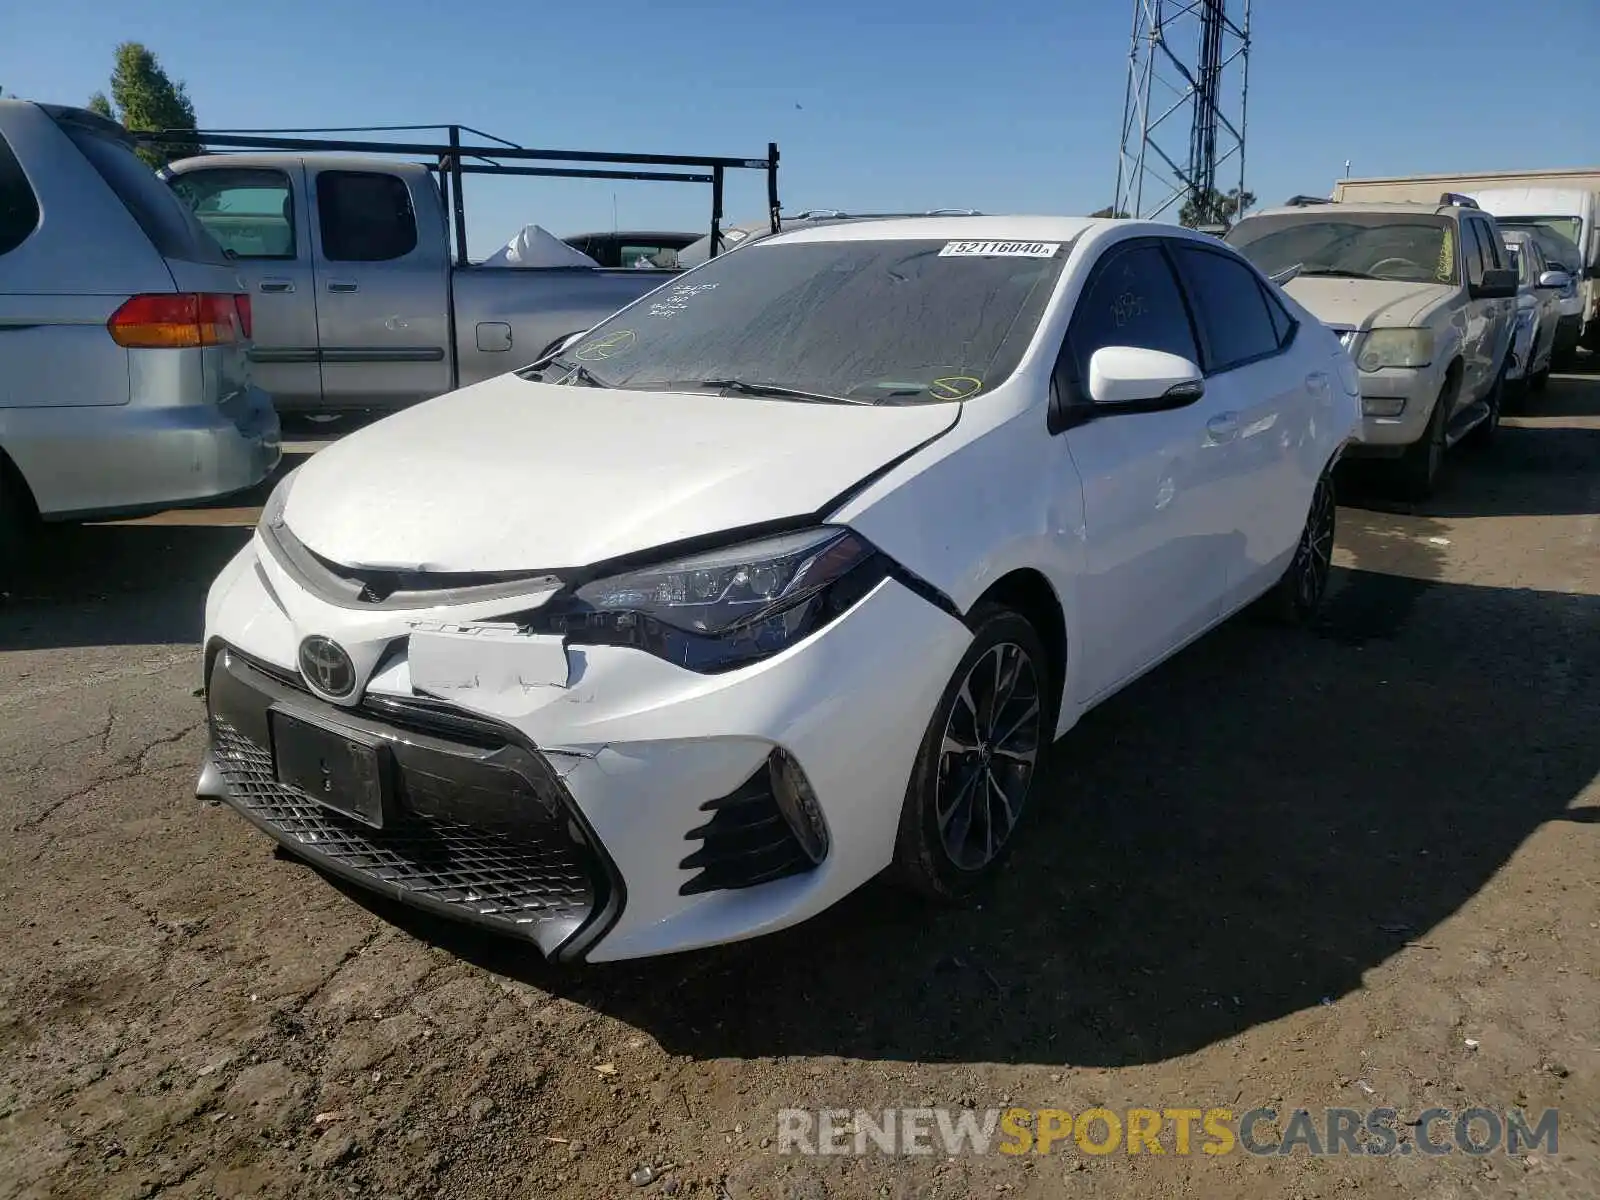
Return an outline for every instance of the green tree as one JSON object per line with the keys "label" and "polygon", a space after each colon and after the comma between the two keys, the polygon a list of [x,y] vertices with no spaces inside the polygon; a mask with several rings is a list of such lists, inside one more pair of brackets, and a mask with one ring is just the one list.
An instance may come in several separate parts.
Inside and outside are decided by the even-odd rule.
{"label": "green tree", "polygon": [[1131,216],[1128,211],[1117,209],[1113,206],[1107,206],[1090,214],[1091,218],[1106,218],[1127,219]]}
{"label": "green tree", "polygon": [[1224,193],[1212,188],[1204,197],[1193,193],[1185,203],[1180,213],[1180,224],[1189,228],[1211,225],[1230,226],[1238,215],[1255,204],[1256,200],[1254,193],[1235,187]]}
{"label": "green tree", "polygon": [[[193,130],[197,129],[195,111],[182,82],[174,82],[163,69],[154,53],[140,42],[121,42],[115,49],[114,66],[110,82],[110,100],[98,90],[90,99],[88,105],[91,110],[116,120],[131,131],[174,130]],[[142,145],[137,152],[154,169],[172,160],[201,152],[194,142]]]}

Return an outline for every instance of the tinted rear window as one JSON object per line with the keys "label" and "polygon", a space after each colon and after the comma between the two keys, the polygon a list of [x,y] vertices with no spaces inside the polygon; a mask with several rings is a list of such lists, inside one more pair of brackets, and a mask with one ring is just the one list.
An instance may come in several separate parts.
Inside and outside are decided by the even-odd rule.
{"label": "tinted rear window", "polygon": [[63,122],[63,130],[116,195],[158,251],[165,258],[195,262],[226,264],[227,260],[220,247],[200,226],[190,211],[125,143],[91,129]]}
{"label": "tinted rear window", "polygon": [[31,186],[13,152],[4,137],[0,134],[0,254],[5,254],[22,244],[38,225],[40,210]]}

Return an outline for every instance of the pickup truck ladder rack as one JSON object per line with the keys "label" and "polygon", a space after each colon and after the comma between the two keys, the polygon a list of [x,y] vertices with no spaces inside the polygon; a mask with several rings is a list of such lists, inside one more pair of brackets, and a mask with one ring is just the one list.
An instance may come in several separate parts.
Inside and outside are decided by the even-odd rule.
{"label": "pickup truck ladder rack", "polygon": [[[527,148],[461,124],[416,126],[377,126],[309,129],[173,130],[131,132],[135,141],[172,150],[189,144],[200,155],[216,149],[389,154],[432,159],[426,165],[447,182],[446,205],[452,217],[456,256],[460,266],[468,265],[463,177],[469,174],[680,182],[712,185],[711,252],[715,254],[720,243],[725,173],[733,168],[765,171],[772,233],[780,230],[780,209],[777,181],[779,153],[777,143],[769,141],[765,158],[745,158],[556,150]],[[377,141],[285,136],[289,134],[422,131],[444,130],[447,143]],[[462,134],[468,134],[494,144],[465,144]],[[525,164],[552,163],[602,164],[558,167]],[[663,167],[680,168],[672,171],[638,169]]]}

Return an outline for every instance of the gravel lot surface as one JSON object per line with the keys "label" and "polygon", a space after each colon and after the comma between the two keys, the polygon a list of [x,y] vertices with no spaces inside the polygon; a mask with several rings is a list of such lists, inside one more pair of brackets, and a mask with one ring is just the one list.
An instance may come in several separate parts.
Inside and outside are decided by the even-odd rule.
{"label": "gravel lot surface", "polygon": [[[203,589],[253,524],[254,508],[223,508],[54,533],[39,568],[0,608],[0,1197],[476,1197],[668,1195],[726,1200],[965,1196],[1597,1197],[1600,1183],[1600,379],[1558,376],[1486,453],[1457,452],[1437,499],[1412,511],[1355,487],[1340,511],[1336,581],[1319,628],[1297,635],[1235,620],[1098,710],[1056,749],[1048,807],[997,893],[978,910],[934,914],[874,884],[806,927],[754,943],[651,962],[557,972],[508,944],[371,901],[282,856],[232,812],[192,798],[202,736],[197,647]],[[1397,1108],[1402,1124],[1427,1107],[1562,1110],[1558,1152],[1331,1157],[1174,1153],[1086,1155],[1070,1141],[1050,1156],[780,1156],[775,1143],[779,1108],[1028,1107]]]}

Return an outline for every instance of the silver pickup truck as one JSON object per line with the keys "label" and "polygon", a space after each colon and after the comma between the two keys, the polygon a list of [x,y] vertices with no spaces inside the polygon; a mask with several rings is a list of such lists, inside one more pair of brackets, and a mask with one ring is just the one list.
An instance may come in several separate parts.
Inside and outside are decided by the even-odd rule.
{"label": "silver pickup truck", "polygon": [[[464,247],[464,220],[446,199],[450,172],[370,155],[278,152],[204,154],[170,163],[160,174],[231,256],[254,297],[254,375],[281,413],[324,413],[399,408],[528,364],[569,337],[673,278],[671,271],[584,267],[491,267],[465,263],[451,250],[450,217],[455,216]],[[531,168],[516,173],[582,174]]]}

